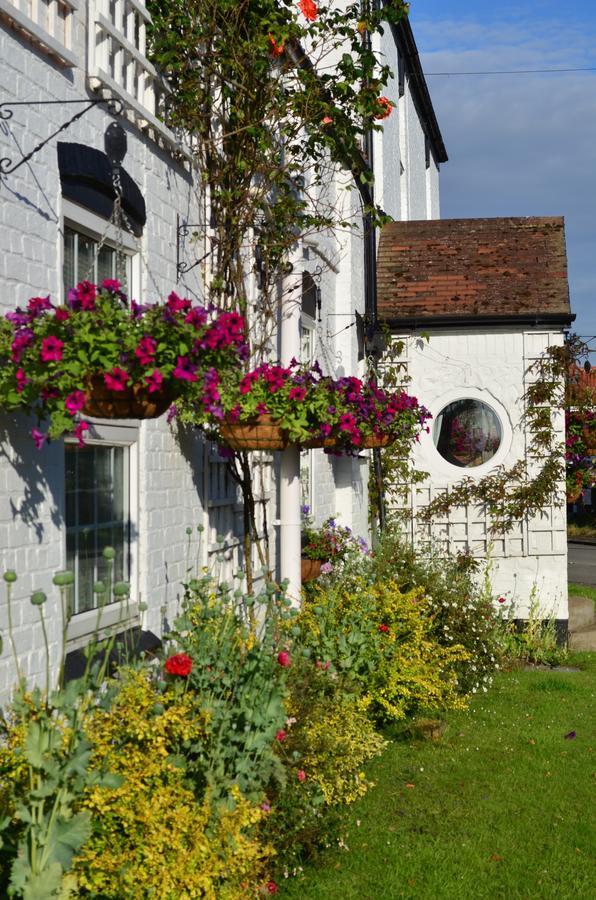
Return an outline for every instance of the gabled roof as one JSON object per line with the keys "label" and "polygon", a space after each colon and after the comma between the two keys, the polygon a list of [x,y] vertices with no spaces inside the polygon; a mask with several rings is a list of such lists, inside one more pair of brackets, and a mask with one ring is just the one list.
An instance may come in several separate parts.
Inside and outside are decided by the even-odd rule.
{"label": "gabled roof", "polygon": [[414,328],[428,325],[501,324],[508,322],[539,324],[568,325],[574,318],[570,309],[563,217],[529,217],[525,218],[465,219],[394,222],[382,228],[378,253],[377,272],[379,318],[393,325]]}

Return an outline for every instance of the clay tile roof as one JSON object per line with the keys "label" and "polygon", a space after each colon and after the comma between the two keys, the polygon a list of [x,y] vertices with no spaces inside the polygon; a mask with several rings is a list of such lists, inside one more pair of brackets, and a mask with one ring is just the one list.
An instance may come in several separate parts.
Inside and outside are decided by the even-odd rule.
{"label": "clay tile roof", "polygon": [[393,324],[415,327],[430,324],[453,325],[461,323],[533,321],[537,324],[569,324],[573,319],[570,308],[563,218],[558,217],[510,218],[435,220],[390,223],[382,229],[378,253],[377,272],[379,318]]}

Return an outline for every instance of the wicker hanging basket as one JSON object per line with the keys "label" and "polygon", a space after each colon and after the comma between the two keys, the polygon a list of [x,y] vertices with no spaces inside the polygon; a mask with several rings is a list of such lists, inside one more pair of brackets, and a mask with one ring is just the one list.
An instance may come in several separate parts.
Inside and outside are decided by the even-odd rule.
{"label": "wicker hanging basket", "polygon": [[390,435],[382,435],[378,436],[374,435],[364,436],[361,446],[362,449],[370,449],[383,448],[388,446],[394,442],[396,438]]}
{"label": "wicker hanging basket", "polygon": [[286,433],[278,423],[274,421],[270,415],[261,415],[248,422],[241,423],[224,422],[220,427],[220,437],[223,443],[235,450],[263,450],[267,451],[284,450],[290,445]]}
{"label": "wicker hanging basket", "polygon": [[163,388],[151,393],[143,384],[135,384],[122,391],[114,391],[106,388],[102,374],[97,374],[89,377],[87,381],[86,401],[81,414],[93,417],[111,419],[124,419],[128,418],[141,419],[157,418],[167,411],[174,398],[168,390]]}
{"label": "wicker hanging basket", "polygon": [[314,580],[321,575],[322,560],[318,559],[311,559],[303,557],[301,559],[301,581],[304,583]]}
{"label": "wicker hanging basket", "polygon": [[337,439],[334,437],[326,437],[321,436],[317,437],[313,437],[306,441],[301,443],[300,446],[303,449],[316,449],[333,448],[337,446]]}

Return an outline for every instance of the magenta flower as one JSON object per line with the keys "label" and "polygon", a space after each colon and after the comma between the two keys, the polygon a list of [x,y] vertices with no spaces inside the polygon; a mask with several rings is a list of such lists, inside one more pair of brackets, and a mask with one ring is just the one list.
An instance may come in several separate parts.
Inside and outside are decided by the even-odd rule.
{"label": "magenta flower", "polygon": [[18,368],[15,374],[17,385],[16,387],[17,393],[22,393],[27,383],[31,380],[26,376],[25,372],[22,368]]}
{"label": "magenta flower", "polygon": [[37,297],[31,298],[28,302],[27,307],[32,317],[35,318],[39,317],[43,311],[53,308],[49,295],[46,297]]}
{"label": "magenta flower", "polygon": [[171,312],[187,312],[191,307],[191,301],[185,298],[180,298],[176,293],[172,291],[169,296],[166,305],[167,309]]}
{"label": "magenta flower", "polygon": [[62,307],[58,307],[55,311],[55,319],[60,322],[67,321],[70,317],[70,312],[66,309]]}
{"label": "magenta flower", "polygon": [[74,430],[74,436],[77,438],[79,447],[83,447],[85,444],[84,436],[85,432],[89,430],[89,426],[87,422],[81,420],[78,424]]}
{"label": "magenta flower", "polygon": [[145,335],[140,341],[135,351],[135,354],[141,365],[149,365],[153,362],[157,346],[157,341],[153,338],[147,335]]}
{"label": "magenta flower", "polygon": [[102,289],[110,293],[120,294],[122,287],[122,285],[119,280],[115,279],[104,279],[101,284],[101,289]]}
{"label": "magenta flower", "polygon": [[40,352],[40,357],[43,362],[56,361],[60,361],[62,358],[62,350],[65,343],[56,337],[50,336],[42,340],[42,348]]}
{"label": "magenta flower", "polygon": [[28,328],[25,328],[17,333],[11,344],[11,358],[15,363],[19,363],[25,351],[34,342],[34,334],[32,330]]}
{"label": "magenta flower", "polygon": [[191,364],[189,358],[186,356],[178,356],[177,360],[177,364],[172,373],[174,378],[190,382],[194,382],[198,380],[198,376],[195,371],[197,367]]}
{"label": "magenta flower", "polygon": [[296,386],[290,389],[289,396],[289,400],[295,400],[302,401],[306,396],[306,390],[302,387]]}
{"label": "magenta flower", "polygon": [[176,418],[178,412],[177,408],[175,404],[171,404],[169,408],[166,416],[166,420],[169,425],[175,417]]}
{"label": "magenta flower", "polygon": [[149,393],[153,393],[158,391],[161,389],[163,381],[163,375],[159,369],[155,369],[151,374],[145,376],[145,382],[147,385]]}
{"label": "magenta flower", "polygon": [[84,281],[78,284],[76,288],[70,290],[68,296],[68,302],[72,309],[77,310],[95,311],[96,289],[95,285],[87,281]]}
{"label": "magenta flower", "polygon": [[73,416],[81,410],[85,404],[86,396],[84,392],[80,390],[76,390],[68,395],[65,400],[65,407],[69,414]]}
{"label": "magenta flower", "polygon": [[278,653],[277,660],[278,663],[281,667],[288,668],[291,666],[291,659],[290,654],[286,651],[282,651]]}
{"label": "magenta flower", "polygon": [[302,783],[306,780],[306,774],[303,770],[299,769],[297,773],[297,777],[298,781]]}
{"label": "magenta flower", "polygon": [[109,390],[116,391],[125,391],[128,380],[128,373],[124,370],[118,367],[114,367],[109,373],[104,373],[104,381],[105,385]]}
{"label": "magenta flower", "polygon": [[36,449],[38,450],[42,449],[43,446],[48,437],[47,433],[44,433],[35,428],[32,428],[31,435],[35,443]]}
{"label": "magenta flower", "polygon": [[202,307],[196,306],[191,309],[186,316],[184,321],[188,324],[192,324],[197,330],[207,323],[207,310]]}

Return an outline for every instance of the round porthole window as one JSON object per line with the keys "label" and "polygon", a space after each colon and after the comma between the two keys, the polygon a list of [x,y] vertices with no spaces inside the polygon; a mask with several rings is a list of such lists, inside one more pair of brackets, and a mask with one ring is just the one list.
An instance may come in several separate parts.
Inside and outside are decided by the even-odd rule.
{"label": "round porthole window", "polygon": [[445,460],[453,465],[464,468],[470,468],[482,465],[491,459],[499,449],[502,439],[502,429],[500,421],[493,409],[486,404],[476,399],[461,399],[448,404],[435,419],[433,427],[433,440],[438,451]]}

